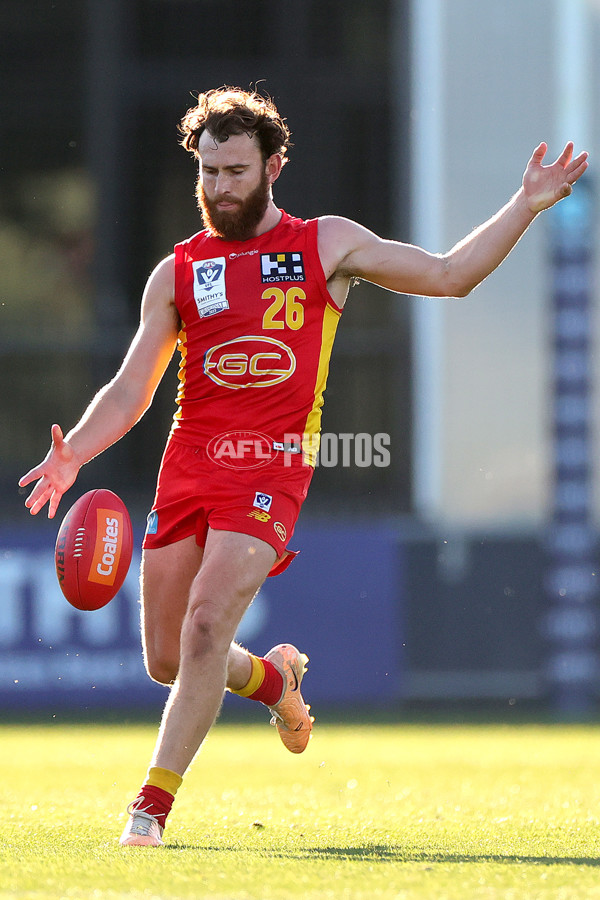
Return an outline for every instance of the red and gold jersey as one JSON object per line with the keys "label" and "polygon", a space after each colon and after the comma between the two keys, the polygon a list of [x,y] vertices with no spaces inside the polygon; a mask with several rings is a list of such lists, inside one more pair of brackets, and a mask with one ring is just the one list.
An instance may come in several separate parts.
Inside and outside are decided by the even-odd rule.
{"label": "red and gold jersey", "polygon": [[231,431],[263,435],[276,451],[301,443],[301,458],[314,465],[318,444],[323,397],[332,347],[341,311],[329,294],[317,247],[318,220],[301,220],[283,213],[278,225],[266,233],[243,242],[229,242],[202,232],[175,246],[175,301],[182,323],[178,346],[181,354],[180,383],[172,435],[178,441],[206,448],[220,436]]}

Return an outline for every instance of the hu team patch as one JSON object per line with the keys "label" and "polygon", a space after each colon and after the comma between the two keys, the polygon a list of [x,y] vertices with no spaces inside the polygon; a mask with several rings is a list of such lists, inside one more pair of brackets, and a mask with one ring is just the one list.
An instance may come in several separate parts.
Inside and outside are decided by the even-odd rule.
{"label": "hu team patch", "polygon": [[261,277],[262,283],[285,282],[305,282],[305,275],[302,252],[282,252],[280,253],[261,254]]}

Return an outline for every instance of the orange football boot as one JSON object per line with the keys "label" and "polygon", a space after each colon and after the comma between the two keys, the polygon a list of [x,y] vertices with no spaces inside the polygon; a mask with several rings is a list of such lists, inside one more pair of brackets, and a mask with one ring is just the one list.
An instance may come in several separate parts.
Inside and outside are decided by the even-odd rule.
{"label": "orange football boot", "polygon": [[278,703],[269,708],[272,715],[271,724],[276,726],[283,743],[291,753],[300,753],[304,751],[311,737],[313,717],[309,715],[310,706],[306,705],[300,691],[302,680],[307,668],[308,657],[291,644],[280,644],[271,649],[264,658],[272,663],[283,677],[284,687],[282,695]]}

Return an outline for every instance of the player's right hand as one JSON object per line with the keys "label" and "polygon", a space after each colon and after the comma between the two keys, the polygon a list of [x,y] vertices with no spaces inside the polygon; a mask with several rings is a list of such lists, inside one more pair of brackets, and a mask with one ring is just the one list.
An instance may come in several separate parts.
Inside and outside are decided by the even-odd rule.
{"label": "player's right hand", "polygon": [[76,480],[80,465],[70,444],[64,440],[63,433],[59,425],[54,424],[51,429],[52,445],[44,460],[37,466],[32,469],[19,480],[19,486],[24,487],[37,480],[34,488],[26,500],[25,505],[32,515],[36,515],[48,501],[48,518],[53,518],[63,495],[72,485]]}

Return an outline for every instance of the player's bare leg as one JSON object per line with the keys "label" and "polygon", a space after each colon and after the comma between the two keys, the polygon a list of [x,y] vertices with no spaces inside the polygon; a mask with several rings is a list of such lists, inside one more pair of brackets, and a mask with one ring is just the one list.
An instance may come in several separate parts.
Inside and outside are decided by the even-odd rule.
{"label": "player's bare leg", "polygon": [[179,675],[166,707],[154,757],[154,765],[184,774],[219,711],[226,686],[229,650],[241,618],[268,574],[276,558],[274,548],[259,539],[239,533],[209,530],[202,565],[192,585],[189,603],[182,627]]}
{"label": "player's bare leg", "polygon": [[[144,550],[142,559],[141,580],[141,626],[145,663],[148,674],[154,680],[165,685],[173,684],[179,671],[182,625],[188,606],[192,584],[199,571],[203,556],[203,548],[198,547],[194,535],[159,549]],[[228,658],[227,673],[227,687],[233,690],[243,688],[250,678],[252,666],[248,652],[232,641]]]}
{"label": "player's bare leg", "polygon": [[191,588],[200,568],[203,557],[203,549],[197,546],[195,535],[158,549],[143,550],[141,576],[141,626],[145,664],[150,677],[167,686],[175,681],[179,668],[181,629],[188,606]]}
{"label": "player's bare leg", "polygon": [[[181,629],[188,606],[191,588],[202,562],[203,550],[197,546],[194,536],[162,548],[144,551],[142,566],[142,629],[146,666],[150,677],[163,684],[173,684],[179,670]],[[267,653],[265,659],[258,660],[233,641],[229,649],[227,663],[227,688],[242,695],[264,703],[270,710],[284,745],[292,752],[302,752],[308,744],[311,728],[311,719],[300,692],[301,681],[306,670],[307,657],[290,644],[279,645]],[[275,680],[272,673],[263,671],[259,686],[252,679],[256,664],[271,662],[279,674],[279,680]]]}
{"label": "player's bare leg", "polygon": [[307,659],[290,645],[278,645],[264,659],[256,658],[231,640],[245,611],[274,562],[274,551],[261,541],[231,532],[209,532],[205,553],[197,546],[193,537],[164,548],[144,551],[142,574],[142,628],[146,666],[151,677],[165,684],[173,683],[181,666],[182,671],[165,709],[154,758],[145,785],[128,809],[131,815],[120,842],[127,845],[161,846],[164,824],[183,774],[217,715],[225,687],[269,706],[283,743],[291,752],[302,752],[308,743],[312,722],[299,690]]}
{"label": "player's bare leg", "polygon": [[[230,680],[242,683],[251,668],[250,658],[239,648],[231,648],[233,638],[243,615],[274,563],[276,556],[274,549],[259,539],[238,533],[209,530],[200,569],[192,581],[187,608],[181,626],[179,673],[166,705],[150,771],[151,775],[137,801],[129,807],[130,819],[121,838],[122,845],[161,845],[163,825],[171,803],[166,806],[161,823],[155,805],[168,796],[171,802],[183,776],[218,714],[227,682],[228,660],[231,655]],[[145,580],[151,575],[146,567]]]}

